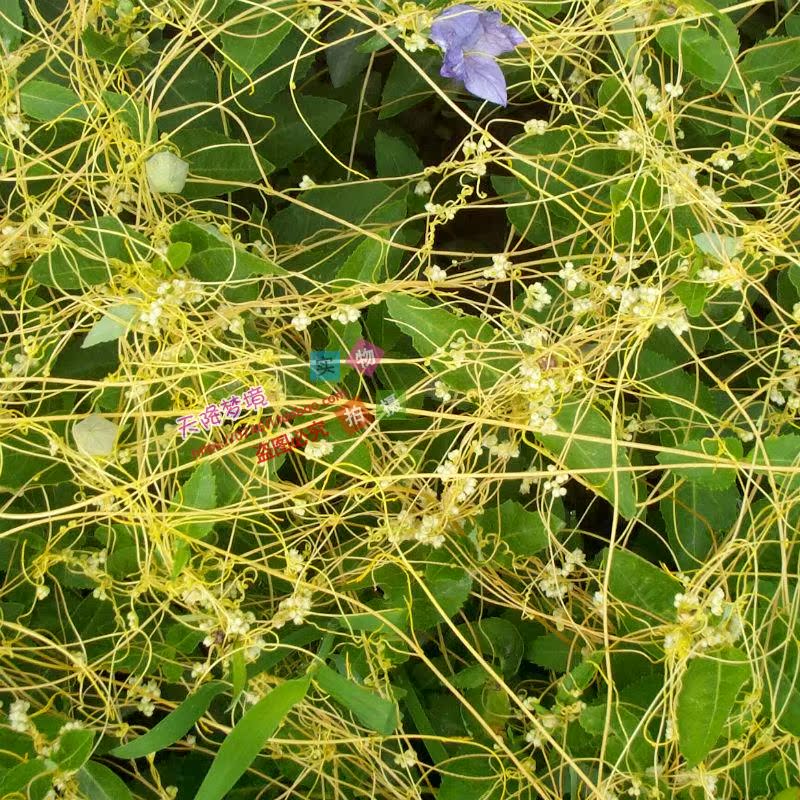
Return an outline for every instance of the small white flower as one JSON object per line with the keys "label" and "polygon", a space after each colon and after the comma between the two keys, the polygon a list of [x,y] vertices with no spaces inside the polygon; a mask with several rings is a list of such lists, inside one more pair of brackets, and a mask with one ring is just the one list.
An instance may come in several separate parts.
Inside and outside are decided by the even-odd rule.
{"label": "small white flower", "polygon": [[683,92],[683,87],[679,84],[674,85],[669,82],[665,84],[664,89],[666,94],[673,99],[679,97]]}
{"label": "small white flower", "polygon": [[432,282],[443,281],[447,279],[447,272],[439,266],[435,265],[425,269],[424,273]]}
{"label": "small white flower", "polygon": [[493,266],[483,270],[483,276],[490,279],[501,280],[507,278],[507,270],[511,267],[511,263],[505,254],[497,254],[492,257]]}
{"label": "small white flower", "polygon": [[527,134],[535,134],[540,135],[544,133],[548,127],[548,123],[546,120],[538,119],[530,119],[524,123],[524,132]]}
{"label": "small white flower", "polygon": [[320,24],[320,7],[309,8],[302,14],[298,20],[298,25],[301,30],[313,30]]}
{"label": "small white flower", "polygon": [[553,301],[546,287],[540,283],[535,283],[525,289],[527,295],[525,304],[530,306],[537,312],[541,311]]}
{"label": "small white flower", "polygon": [[310,441],[305,445],[304,453],[307,458],[322,458],[330,454],[333,450],[333,444],[327,441],[312,442]]}
{"label": "small white flower", "polygon": [[291,323],[294,328],[298,331],[301,332],[308,328],[312,321],[310,317],[302,310],[298,315],[292,318]]}
{"label": "small white flower", "polygon": [[431,192],[431,185],[429,181],[425,179],[421,179],[415,184],[414,189],[414,193],[418,196],[423,196]]}
{"label": "small white flower", "polygon": [[312,188],[316,185],[312,179],[308,175],[304,174],[299,184],[299,188],[302,190],[306,190]]}
{"label": "small white flower", "polygon": [[410,747],[401,753],[394,756],[394,760],[398,767],[403,767],[410,768],[416,765],[417,761],[416,751]]}
{"label": "small white flower", "polygon": [[792,312],[792,318],[795,323],[800,324],[800,302],[798,302],[793,305]]}
{"label": "small white flower", "polygon": [[434,385],[434,393],[435,397],[443,402],[447,402],[451,400],[452,396],[449,392],[446,385],[441,381],[436,381]]}
{"label": "small white flower", "polygon": [[572,261],[568,261],[558,272],[559,277],[564,281],[566,291],[571,292],[578,288],[583,288],[586,284],[586,280],[582,272],[576,269]]}
{"label": "small white flower", "polygon": [[36,586],[36,595],[37,599],[44,599],[49,596],[50,592],[50,587],[43,583]]}
{"label": "small white flower", "polygon": [[343,306],[336,309],[332,315],[332,318],[344,325],[358,320],[361,314],[361,310],[353,306]]}
{"label": "small white flower", "polygon": [[403,37],[405,49],[410,52],[416,52],[424,50],[428,45],[428,39],[420,33],[416,32],[414,33]]}

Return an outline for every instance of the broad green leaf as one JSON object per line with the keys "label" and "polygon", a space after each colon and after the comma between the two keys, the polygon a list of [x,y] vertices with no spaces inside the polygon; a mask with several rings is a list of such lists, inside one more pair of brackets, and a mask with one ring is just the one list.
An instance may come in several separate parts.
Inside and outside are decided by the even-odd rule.
{"label": "broad green leaf", "polygon": [[61,735],[58,749],[52,754],[51,758],[59,767],[63,771],[73,771],[78,769],[87,762],[92,753],[95,735],[93,731],[76,729],[67,731]]}
{"label": "broad green leaf", "polygon": [[150,112],[150,108],[146,103],[136,100],[128,94],[122,94],[106,90],[102,92],[102,98],[113,115],[117,115],[128,127],[131,133],[136,139],[144,144],[148,144],[156,141],[158,133]]}
{"label": "broad green leaf", "polygon": [[741,238],[732,236],[719,234],[715,232],[704,232],[693,235],[693,239],[701,251],[719,261],[723,262],[727,262],[741,252],[743,246]]}
{"label": "broad green leaf", "polygon": [[141,56],[134,52],[127,46],[95,30],[91,27],[87,27],[81,34],[81,40],[87,53],[90,57],[116,67],[131,66]]}
{"label": "broad green leaf", "polygon": [[346,105],[334,99],[314,96],[306,93],[298,93],[292,96],[290,92],[285,92],[275,98],[268,104],[259,109],[259,113],[274,118],[274,124],[263,143],[258,148],[275,168],[285,167],[311,148],[317,146],[320,141],[324,143],[326,134],[339,120],[347,109]]}
{"label": "broad green leaf", "polygon": [[527,645],[525,655],[526,660],[550,670],[564,673],[568,668],[570,652],[575,652],[575,648],[564,634],[554,632],[529,639]]}
{"label": "broad green leaf", "polygon": [[64,290],[78,289],[86,285],[94,285],[107,282],[113,274],[113,259],[130,264],[147,257],[150,251],[147,241],[141,234],[112,217],[100,217],[91,222],[82,222],[66,230],[58,244],[53,249],[37,258],[30,267],[30,277],[39,283]]}
{"label": "broad green leaf", "polygon": [[0,775],[0,796],[7,798],[17,797],[30,799],[31,795],[22,791],[27,787],[39,776],[47,774],[48,770],[43,758],[37,758],[18,764]]}
{"label": "broad green leaf", "polygon": [[609,565],[609,550],[604,551],[603,567],[610,571],[608,582],[609,591],[612,597],[628,606],[628,613],[646,617],[637,627],[647,627],[653,624],[675,621],[676,615],[674,604],[675,595],[683,591],[682,584],[669,574],[637,555],[628,551],[615,549]]}
{"label": "broad green leaf", "polygon": [[88,119],[87,109],[83,106],[79,97],[70,89],[61,85],[42,80],[34,80],[26,83],[20,90],[20,96],[22,109],[27,115],[36,120],[46,122],[61,118],[78,120],[82,121]]}
{"label": "broad green leaf", "polygon": [[[291,25],[283,14],[279,14],[265,6],[242,0],[235,0],[227,9],[225,31],[221,34],[222,52],[231,65],[234,80],[238,83],[244,82],[255,69],[270,57],[291,29]],[[233,19],[238,20],[230,25]]]}
{"label": "broad green leaf", "polygon": [[670,468],[673,473],[688,480],[695,481],[710,489],[726,489],[735,483],[737,469],[736,465],[726,466],[732,462],[741,460],[743,453],[742,441],[736,437],[709,438],[694,439],[681,443],[675,451],[659,452],[656,457],[659,463]]}
{"label": "broad green leaf", "polygon": [[165,749],[185,735],[205,712],[214,698],[225,691],[225,684],[219,681],[213,681],[202,686],[183,700],[180,705],[143,735],[110,751],[111,755],[120,758],[135,759]]}
{"label": "broad green leaf", "polygon": [[166,254],[166,259],[173,270],[179,270],[185,265],[192,253],[192,246],[189,242],[176,241],[168,246]]}
{"label": "broad green leaf", "polygon": [[273,165],[254,151],[249,143],[234,140],[218,132],[206,128],[192,127],[173,134],[172,140],[180,149],[182,158],[190,164],[189,177],[181,194],[188,199],[211,198],[248,186],[259,183],[274,169]]}
{"label": "broad green leaf", "polygon": [[2,43],[1,49],[9,53],[15,51],[20,44],[24,34],[24,28],[23,17],[20,5],[19,0],[0,0],[0,39]]}
{"label": "broad green leaf", "polygon": [[275,275],[286,276],[288,272],[272,261],[247,251],[231,246],[227,247],[213,247],[195,254],[191,256],[187,263],[187,269],[193,277],[206,282],[219,282],[224,284],[243,279],[253,275]]}
{"label": "broad green leaf", "polygon": [[763,440],[763,452],[761,447],[754,447],[752,452],[753,464],[753,469],[756,474],[771,474],[777,485],[788,491],[794,491],[800,484],[800,436],[796,434],[787,434],[775,437],[768,437]]}
{"label": "broad green leaf", "polygon": [[484,656],[499,662],[503,674],[507,676],[517,673],[524,651],[524,643],[522,637],[513,623],[500,617],[490,617],[479,621],[458,626],[458,632]]}
{"label": "broad green leaf", "polygon": [[676,708],[677,730],[680,749],[686,760],[686,768],[692,768],[702,761],[709,753],[722,733],[725,724],[733,708],[737,695],[750,676],[750,668],[745,654],[736,648],[731,647],[719,651],[713,656],[698,656],[690,660],[681,682]]}
{"label": "broad green leaf", "polygon": [[440,763],[448,758],[448,753],[442,743],[435,738],[435,731],[427,712],[421,701],[413,681],[409,679],[406,669],[402,666],[393,673],[394,684],[407,693],[403,698],[403,703],[409,714],[418,732],[422,735],[424,744],[434,764]]}
{"label": "broad green leaf", "polygon": [[104,765],[91,761],[81,768],[75,777],[81,790],[88,800],[130,800],[132,796],[126,785],[114,772]]}
{"label": "broad green leaf", "polygon": [[[404,54],[397,54],[383,89],[379,119],[388,119],[421,102],[428,96],[435,91],[434,86],[444,86],[442,80],[438,78],[438,66],[440,56],[431,52],[418,54],[416,58]],[[425,79],[424,74],[433,80],[434,87]]]}
{"label": "broad green leaf", "polygon": [[407,624],[408,616],[405,609],[385,609],[377,613],[360,613],[340,615],[337,622],[342,629],[352,632],[357,631],[380,632],[385,637],[391,637],[393,632],[387,623],[401,629]]}
{"label": "broad green leaf", "polygon": [[[177,499],[171,506],[170,511],[177,513],[189,513],[193,510],[209,510],[217,508],[216,487],[216,481],[210,463],[204,462],[195,468],[190,477],[182,486]],[[202,539],[210,533],[215,524],[213,520],[195,522],[176,522],[175,528],[193,538]]]}
{"label": "broad green leaf", "polygon": [[320,687],[353,713],[365,727],[387,736],[393,733],[399,724],[399,712],[396,702],[382,697],[375,691],[359,684],[341,675],[326,665],[322,665],[316,673],[316,681]]}
{"label": "broad green leaf", "polygon": [[222,800],[247,770],[252,762],[281,724],[290,710],[306,696],[310,678],[305,677],[286,681],[271,691],[261,700],[246,712],[224,740],[196,795],[194,800]]}
{"label": "broad green leaf", "polygon": [[800,625],[795,621],[790,621],[784,613],[775,613],[764,600],[763,605],[767,607],[766,617],[762,609],[761,618],[764,622],[759,626],[766,656],[766,666],[769,679],[768,693],[762,702],[775,713],[775,723],[783,730],[796,737],[800,735],[800,636]]}
{"label": "broad green leaf", "polygon": [[238,649],[231,655],[231,669],[232,695],[231,708],[235,705],[246,685],[247,681],[247,672],[243,649]]}
{"label": "broad green leaf", "polygon": [[794,37],[773,36],[761,40],[752,48],[746,52],[741,64],[741,70],[748,82],[769,82],[780,76],[793,71],[800,66],[800,38]]}
{"label": "broad green leaf", "polygon": [[82,349],[88,348],[100,343],[116,340],[126,332],[137,311],[137,306],[129,304],[118,304],[110,308],[99,321],[94,324],[81,345]]}
{"label": "broad green leaf", "polygon": [[229,248],[234,246],[233,240],[222,234],[216,226],[208,223],[196,223],[185,220],[181,220],[172,226],[170,230],[170,238],[172,242],[188,243],[191,247],[193,256],[202,251],[227,245]]}
{"label": "broad green leaf", "polygon": [[375,138],[375,152],[377,171],[378,176],[382,178],[405,176],[421,173],[424,167],[422,162],[412,147],[402,140],[391,136],[379,130]]}
{"label": "broad green leaf", "polygon": [[588,705],[581,713],[579,720],[581,726],[588,734],[602,736],[605,730],[607,739],[606,756],[611,763],[626,762],[631,770],[644,771],[652,763],[654,748],[646,738],[646,726],[642,725],[642,718],[647,715],[644,709],[621,703],[614,703],[608,729],[605,728],[606,704]]}
{"label": "broad green leaf", "polygon": [[[485,533],[496,532],[502,542],[513,556],[524,557],[534,555],[547,547],[549,542],[549,531],[554,534],[563,526],[563,521],[552,514],[548,522],[540,511],[527,511],[518,501],[506,500],[496,509],[486,509],[479,519],[479,523]],[[498,563],[510,566],[512,559],[500,549],[494,556]]]}
{"label": "broad green leaf", "polygon": [[[629,519],[636,515],[637,495],[636,485],[626,451],[620,446],[613,448],[611,442],[612,437],[611,424],[601,412],[591,407],[581,407],[581,403],[572,402],[563,406],[554,418],[561,435],[553,433],[536,433],[537,437],[554,458],[565,465],[572,474],[608,500],[624,518]],[[602,468],[602,473],[592,472],[581,475],[581,470]],[[577,437],[592,437],[584,440]]]}
{"label": "broad green leaf", "polygon": [[339,89],[364,71],[370,60],[370,56],[359,49],[367,40],[368,29],[362,23],[354,23],[351,18],[344,18],[339,20],[328,29],[326,39],[331,43],[325,50],[326,62],[329,70],[330,80],[334,88]]}
{"label": "broad green leaf", "polygon": [[655,38],[664,51],[675,61],[680,61],[686,71],[714,89],[724,86],[730,90],[742,90],[742,82],[735,70],[734,59],[738,50],[730,48],[730,43],[702,28],[689,27],[689,23],[678,25],[669,25],[661,28]]}
{"label": "broad green leaf", "polygon": [[385,278],[385,267],[387,251],[387,245],[380,241],[372,238],[365,238],[356,248],[337,271],[335,280],[331,281],[328,285],[331,289],[351,289],[355,286],[370,282],[379,282]]}
{"label": "broad green leaf", "polygon": [[678,565],[685,570],[696,568],[703,564],[713,549],[715,531],[723,532],[735,522],[741,501],[739,490],[734,486],[719,490],[710,489],[698,482],[686,480],[682,482],[673,493],[661,500],[659,507],[667,529],[670,543]]}

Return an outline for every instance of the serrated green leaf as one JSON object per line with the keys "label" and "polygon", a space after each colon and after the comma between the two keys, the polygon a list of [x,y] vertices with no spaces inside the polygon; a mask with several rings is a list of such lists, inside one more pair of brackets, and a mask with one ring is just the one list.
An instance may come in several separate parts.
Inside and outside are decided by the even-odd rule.
{"label": "serrated green leaf", "polygon": [[224,740],[196,795],[194,800],[222,800],[247,770],[252,762],[281,724],[291,709],[305,697],[310,680],[306,677],[286,681],[272,690],[262,699],[246,712]]}
{"label": "serrated green leaf", "polygon": [[753,469],[756,474],[770,472],[774,478],[777,485],[782,487],[787,491],[794,491],[800,484],[800,436],[794,433],[775,437],[768,437],[763,440],[763,452],[760,447],[755,447],[752,452],[754,466]]}
{"label": "serrated green leaf", "polygon": [[711,656],[698,656],[690,660],[682,679],[676,707],[677,730],[680,749],[686,760],[687,769],[694,767],[706,757],[715,745],[732,710],[738,693],[750,676],[750,668],[745,654],[736,648],[726,648]]}
{"label": "serrated green leaf", "polygon": [[[624,448],[620,446],[612,447],[612,434],[610,421],[599,411],[575,402],[564,405],[554,417],[560,434],[536,432],[537,437],[556,460],[564,464],[570,472],[610,502],[625,519],[635,517],[637,505],[637,490],[629,459]],[[580,476],[582,470],[594,470],[602,467],[602,472],[589,472]]]}
{"label": "serrated green leaf", "polygon": [[121,337],[127,330],[137,311],[137,306],[129,304],[118,304],[110,308],[99,321],[94,324],[81,345],[82,350],[101,343],[115,340]]}
{"label": "serrated green leaf", "polygon": [[748,82],[753,83],[757,81],[767,83],[778,77],[788,73],[800,66],[800,38],[796,37],[772,36],[761,40],[752,48],[746,52],[741,64],[741,70]]}
{"label": "serrated green leaf", "polygon": [[661,28],[655,38],[664,51],[675,61],[680,61],[687,72],[698,78],[704,83],[715,88],[724,87],[733,91],[742,89],[742,82],[735,70],[734,60],[737,50],[729,48],[729,43],[701,28],[689,27],[689,22],[681,25],[670,25]]}
{"label": "serrated green leaf", "polygon": [[380,696],[373,690],[359,684],[341,675],[326,665],[322,665],[317,672],[315,678],[320,687],[353,713],[365,727],[387,736],[393,733],[399,724],[399,712],[396,702]]}
{"label": "serrated green leaf", "polygon": [[[182,486],[178,498],[171,506],[170,510],[175,513],[186,514],[196,510],[200,511],[213,509],[217,508],[216,485],[216,480],[210,463],[204,462],[194,469],[191,476]],[[213,520],[195,522],[176,522],[175,528],[193,538],[202,539],[210,533],[215,524]]]}
{"label": "serrated green leaf", "polygon": [[81,40],[88,55],[93,58],[115,67],[120,66],[124,67],[133,64],[140,56],[133,52],[130,47],[122,45],[113,39],[87,26],[81,34]]}
{"label": "serrated green leaf", "polygon": [[437,73],[436,64],[440,59],[438,55],[428,51],[415,58],[399,54],[395,59],[383,89],[379,119],[386,119],[394,116],[424,100],[428,96],[435,91],[434,87],[425,79],[424,75],[431,78],[435,86],[441,86],[443,82],[436,77]]}
{"label": "serrated green leaf", "polygon": [[[486,509],[478,521],[485,533],[496,533],[514,556],[522,557],[534,555],[548,546],[550,533],[555,534],[563,527],[563,521],[553,514],[547,520],[540,511],[528,511],[518,501],[506,500],[496,509]],[[502,564],[511,565],[511,558],[499,551],[494,557]]]}
{"label": "serrated green leaf", "polygon": [[[244,82],[278,47],[291,29],[291,24],[283,14],[279,14],[265,6],[242,0],[235,0],[228,8],[225,16],[226,26],[220,37],[224,56],[230,62],[234,80],[238,83]],[[230,24],[235,19],[239,20]]]}
{"label": "serrated green leaf", "polygon": [[70,119],[82,121],[88,119],[88,112],[78,96],[70,89],[61,85],[42,80],[33,80],[26,83],[20,88],[20,98],[23,112],[32,118],[39,121],[46,122],[58,119]]}
{"label": "serrated green leaf", "polygon": [[735,437],[708,437],[700,439],[692,439],[680,444],[675,451],[661,452],[656,455],[658,462],[670,468],[674,474],[697,482],[710,489],[724,489],[733,485],[736,479],[737,466],[725,466],[728,462],[741,460],[743,453],[742,441]]}
{"label": "serrated green leaf", "polygon": [[81,768],[75,777],[81,790],[88,800],[131,800],[132,795],[126,785],[113,771],[101,764],[90,761]]}
{"label": "serrated green leaf", "polygon": [[667,621],[674,621],[676,614],[674,603],[675,595],[682,591],[682,584],[670,575],[639,556],[628,551],[615,549],[609,565],[609,552],[604,553],[603,568],[610,570],[608,584],[610,595],[628,606],[627,611],[638,616],[644,616],[643,620],[637,622],[637,627],[645,627]]}

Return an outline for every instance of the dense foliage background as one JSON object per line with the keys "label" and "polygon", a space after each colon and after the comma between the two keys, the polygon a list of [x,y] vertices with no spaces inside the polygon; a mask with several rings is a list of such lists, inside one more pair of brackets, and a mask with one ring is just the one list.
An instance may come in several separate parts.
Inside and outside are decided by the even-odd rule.
{"label": "dense foliage background", "polygon": [[[257,798],[499,800],[507,798],[797,798],[800,791],[800,545],[800,202],[797,147],[800,129],[800,11],[787,0],[766,3],[503,0],[493,7],[526,41],[498,59],[508,85],[508,106],[482,101],[438,73],[443,59],[429,32],[445,2],[231,0],[0,0],[2,406],[0,410],[0,795],[4,798]],[[224,436],[214,428],[182,437],[177,421],[257,385],[269,401],[248,423],[323,399],[339,388],[374,412],[369,427],[351,433],[326,409],[328,438],[259,463],[252,437],[199,456],[191,452]],[[310,381],[310,352],[341,351],[340,382]],[[372,377],[344,362],[359,338],[385,351]],[[392,394],[403,412],[385,411]]]}

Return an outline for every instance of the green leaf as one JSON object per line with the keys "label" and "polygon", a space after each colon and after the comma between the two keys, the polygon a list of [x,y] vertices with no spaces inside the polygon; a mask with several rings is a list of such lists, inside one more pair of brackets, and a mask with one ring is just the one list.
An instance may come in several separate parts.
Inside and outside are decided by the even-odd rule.
{"label": "green leaf", "polygon": [[242,776],[293,707],[305,697],[310,682],[308,677],[288,680],[271,691],[261,700],[248,710],[224,740],[196,795],[194,800],[222,800]]}
{"label": "green leaf", "polygon": [[353,713],[365,727],[387,736],[393,733],[399,724],[399,712],[396,702],[380,696],[376,692],[341,675],[326,665],[322,665],[316,674],[315,678],[320,687]]}
{"label": "green leaf", "polygon": [[699,567],[711,553],[714,543],[713,533],[717,531],[724,531],[736,521],[741,500],[740,492],[734,485],[722,490],[710,489],[695,481],[683,481],[673,493],[660,501],[660,511],[665,522],[670,543],[679,567],[685,570]]}
{"label": "green leaf", "polygon": [[401,139],[393,137],[379,130],[375,138],[375,152],[377,171],[378,176],[382,178],[412,175],[423,172],[424,165],[413,149]]}
{"label": "green leaf", "polygon": [[757,81],[767,83],[800,67],[800,37],[791,37],[775,36],[766,38],[760,41],[752,48],[746,52],[741,64],[741,70],[748,82],[753,83]]}
{"label": "green leaf", "polygon": [[114,66],[130,66],[141,56],[134,52],[128,47],[120,44],[107,36],[88,27],[81,33],[81,40],[87,53],[90,57]]}
{"label": "green leaf", "polygon": [[24,31],[23,16],[18,0],[0,0],[0,39],[2,42],[2,50],[10,53],[16,50],[22,41]]}
{"label": "green leaf", "polygon": [[98,322],[94,324],[81,345],[82,350],[101,343],[115,340],[121,337],[127,330],[137,311],[137,306],[129,304],[118,304],[111,307]]}
{"label": "green leaf", "polygon": [[[741,460],[743,453],[743,445],[739,437],[709,437],[687,441],[678,446],[680,451],[660,452],[656,456],[659,463],[670,468],[674,474],[697,482],[710,489],[725,489],[732,486],[736,479],[736,466],[723,466],[733,460]],[[708,466],[710,462],[718,462],[713,466]]]}
{"label": "green leaf", "polygon": [[95,285],[109,281],[112,275],[111,262],[114,258],[129,265],[145,257],[149,249],[146,239],[136,231],[112,217],[99,217],[93,223],[87,222],[75,225],[65,232],[61,240],[53,249],[37,258],[30,267],[30,276],[39,283],[64,290],[78,289],[86,285]]}
{"label": "green leaf", "polygon": [[111,756],[129,759],[139,758],[163,750],[183,737],[206,711],[213,699],[225,690],[225,684],[219,681],[213,681],[202,686],[183,700],[180,705],[143,735],[110,751]]}
{"label": "green leaf", "polygon": [[[637,499],[636,485],[626,451],[620,446],[613,448],[611,444],[612,435],[610,422],[601,412],[591,407],[581,407],[581,403],[570,403],[563,406],[554,417],[559,430],[564,431],[563,435],[552,433],[536,433],[537,437],[557,461],[562,463],[577,477],[582,470],[602,468],[602,473],[591,472],[581,476],[582,480],[617,508],[620,515],[629,520],[636,515]],[[577,437],[592,437],[593,440],[581,439]],[[615,490],[618,494],[615,500]]]}
{"label": "green leaf", "polygon": [[327,32],[327,39],[332,43],[324,51],[332,85],[336,89],[340,88],[363,72],[370,60],[370,56],[359,50],[359,46],[364,44],[367,40],[367,30],[363,24],[356,24],[357,31],[354,35],[354,24],[351,19],[345,18],[337,21]]}
{"label": "green leaf", "polygon": [[250,144],[234,140],[218,132],[205,128],[192,127],[174,134],[171,139],[180,149],[182,158],[190,164],[190,172],[186,185],[180,194],[188,199],[210,198],[258,183],[274,170],[273,165],[253,150]]}
{"label": "green leaf", "polygon": [[[477,522],[483,529],[484,533],[497,532],[501,541],[507,546],[513,556],[522,557],[534,555],[547,547],[550,541],[547,522],[542,512],[526,510],[518,501],[506,500],[496,509],[486,509]],[[554,535],[563,525],[563,521],[553,514],[550,518],[550,529]],[[498,563],[510,565],[511,559],[504,553],[498,551],[494,556]]]}
{"label": "green leaf", "polygon": [[51,757],[62,771],[73,771],[78,769],[90,758],[94,744],[95,733],[89,730],[76,729],[67,731],[61,735],[58,748]]}
{"label": "green leaf", "polygon": [[79,787],[88,800],[130,800],[132,796],[126,785],[113,771],[101,764],[90,761],[81,768],[76,776]]}
{"label": "green leaf", "polygon": [[244,650],[238,649],[231,655],[231,670],[232,692],[231,708],[235,705],[244,689],[247,682],[247,672],[244,655]]}
{"label": "green leaf", "polygon": [[432,77],[434,86],[443,86],[443,82],[437,77],[438,73],[436,66],[441,57],[437,54],[430,52],[418,55],[416,59],[404,54],[397,54],[383,89],[379,119],[388,119],[421,102],[435,90],[424,76]]}
{"label": "green leaf", "polygon": [[189,242],[175,241],[167,247],[166,258],[173,270],[179,270],[185,265],[192,253],[192,246]]}
{"label": "green leaf", "polygon": [[39,121],[46,122],[58,119],[70,119],[82,121],[88,118],[87,109],[83,106],[79,97],[70,89],[61,85],[42,80],[34,80],[26,83],[20,90],[20,97],[23,111],[32,118]]}
{"label": "green leaf", "polygon": [[643,771],[652,763],[654,748],[648,741],[645,734],[646,726],[642,724],[642,719],[647,716],[645,710],[634,706],[617,703],[613,706],[608,728],[606,730],[606,703],[588,705],[581,713],[579,720],[581,726],[588,734],[600,736],[605,732],[607,739],[606,756],[610,762],[617,763],[621,760],[628,762],[628,768],[632,770]]}
{"label": "green leaf", "polygon": [[[229,6],[225,17],[226,23],[225,31],[221,34],[222,52],[231,65],[234,80],[238,83],[245,81],[278,47],[291,29],[291,24],[284,16],[269,9],[268,7],[243,0],[237,0]],[[233,24],[227,24],[235,18],[242,18]]]}
{"label": "green leaf", "polygon": [[675,61],[681,63],[686,71],[700,79],[704,83],[716,89],[724,86],[729,90],[739,90],[743,88],[741,80],[735,70],[734,59],[738,50],[738,36],[736,42],[729,41],[703,28],[689,27],[693,22],[661,27],[656,36],[657,41],[667,55]]}
{"label": "green leaf", "polygon": [[573,646],[569,640],[565,639],[563,634],[552,632],[529,640],[526,649],[525,658],[532,663],[552,671],[562,673],[566,671],[568,667],[570,652],[573,652]]}
{"label": "green leaf", "polygon": [[676,712],[678,737],[680,749],[686,760],[686,768],[692,768],[702,761],[714,747],[733,708],[737,695],[750,676],[750,668],[745,654],[736,648],[725,648],[717,653],[715,658],[700,656],[691,659],[682,680],[678,696]]}
{"label": "green leaf", "polygon": [[800,485],[800,475],[797,470],[800,465],[800,436],[794,433],[775,437],[768,437],[763,440],[763,450],[759,447],[755,447],[752,452],[754,465],[753,470],[757,473],[770,473],[778,486],[782,487],[786,492],[795,491]]}
{"label": "green leaf", "polygon": [[131,135],[144,144],[150,144],[157,140],[158,132],[151,115],[149,106],[145,103],[136,100],[130,95],[103,90],[102,97],[112,116],[117,115],[122,122],[129,128]]}
{"label": "green leaf", "polygon": [[[615,598],[630,607],[627,611],[638,616],[644,613],[645,619],[635,627],[648,627],[653,624],[675,621],[676,615],[674,596],[682,591],[682,584],[670,575],[634,553],[624,550],[615,549],[611,558],[608,584],[609,592]],[[610,553],[606,549],[603,559],[603,569],[608,569]]]}
{"label": "green leaf", "polygon": [[[285,167],[308,150],[324,140],[324,136],[343,115],[348,106],[336,100],[303,93],[293,95],[289,92],[284,92],[261,109],[259,112],[274,119],[274,124],[264,143],[259,146],[259,151],[264,153],[275,168]],[[295,107],[295,101],[299,112]]]}
{"label": "green leaf", "polygon": [[32,794],[27,793],[19,794],[38,777],[47,774],[48,770],[42,758],[37,758],[18,764],[0,775],[0,796],[7,798],[18,796],[26,798],[33,798]]}
{"label": "green leaf", "polygon": [[379,282],[385,279],[385,267],[387,251],[387,246],[381,241],[371,238],[364,238],[336,272],[336,279],[328,284],[331,290],[336,289],[351,289],[366,282]]}
{"label": "green leaf", "polygon": [[224,284],[245,279],[253,275],[265,276],[270,275],[288,275],[289,273],[272,261],[244,250],[231,246],[226,247],[214,247],[195,254],[188,261],[187,268],[192,276],[204,282],[218,282]]}
{"label": "green leaf", "polygon": [[693,239],[699,249],[704,253],[711,256],[716,260],[724,263],[736,256],[743,249],[742,238],[706,231],[693,235]]}
{"label": "green leaf", "polygon": [[476,623],[468,623],[458,627],[459,632],[464,638],[475,646],[481,654],[499,662],[503,674],[507,676],[517,673],[524,651],[524,643],[522,637],[513,623],[500,617],[491,617],[480,620]]}
{"label": "green leaf", "polygon": [[[216,480],[210,463],[204,462],[193,470],[191,477],[182,485],[177,501],[171,504],[170,511],[176,513],[189,513],[193,510],[208,510],[215,509],[217,505],[216,490]],[[202,539],[210,533],[216,523],[212,520],[197,522],[179,522],[175,524],[175,528],[193,538]]]}

